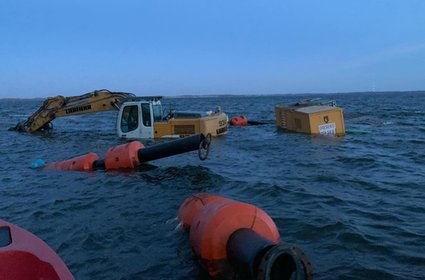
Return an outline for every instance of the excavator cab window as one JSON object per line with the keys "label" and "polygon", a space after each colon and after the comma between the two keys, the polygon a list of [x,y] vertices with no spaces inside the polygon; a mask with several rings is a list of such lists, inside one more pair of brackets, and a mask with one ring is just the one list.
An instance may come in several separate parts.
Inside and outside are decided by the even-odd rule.
{"label": "excavator cab window", "polygon": [[151,113],[150,104],[148,103],[143,103],[141,104],[142,110],[142,117],[143,125],[146,127],[150,127],[152,125],[151,118]]}
{"label": "excavator cab window", "polygon": [[134,130],[138,128],[138,106],[136,105],[130,105],[132,106],[128,106],[124,107],[121,122],[121,128],[122,132],[126,133]]}
{"label": "excavator cab window", "polygon": [[162,121],[163,118],[162,113],[162,106],[157,104],[155,105],[152,106],[152,107],[154,119],[154,122],[158,122]]}

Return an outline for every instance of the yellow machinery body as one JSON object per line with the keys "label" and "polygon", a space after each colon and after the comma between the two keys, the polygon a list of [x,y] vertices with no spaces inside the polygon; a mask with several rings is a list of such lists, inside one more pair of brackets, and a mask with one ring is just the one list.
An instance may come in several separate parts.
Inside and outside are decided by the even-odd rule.
{"label": "yellow machinery body", "polygon": [[160,121],[154,123],[154,138],[166,137],[170,135],[186,136],[201,133],[205,135],[210,134],[214,137],[220,135],[227,134],[228,122],[228,118],[225,113],[221,112],[221,113],[208,116],[199,117],[193,118],[172,118],[167,121]]}
{"label": "yellow machinery body", "polygon": [[275,109],[276,121],[276,125],[281,128],[291,131],[310,134],[324,134],[340,136],[345,134],[345,130],[343,112],[341,108],[324,104],[318,104],[302,105],[297,103],[296,105],[286,106],[276,105]]}

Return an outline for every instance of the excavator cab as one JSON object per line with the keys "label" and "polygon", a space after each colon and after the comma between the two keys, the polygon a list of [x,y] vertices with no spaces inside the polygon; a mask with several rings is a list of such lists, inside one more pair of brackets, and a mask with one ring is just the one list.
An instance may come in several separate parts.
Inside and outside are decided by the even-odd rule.
{"label": "excavator cab", "polygon": [[117,128],[118,136],[122,138],[128,138],[132,139],[141,138],[154,138],[154,123],[162,120],[162,107],[160,97],[143,97],[141,98],[134,98],[130,101],[124,102],[120,109],[117,121]]}
{"label": "excavator cab", "polygon": [[120,138],[139,139],[178,138],[201,133],[205,135],[217,136],[222,135],[227,133],[228,120],[228,116],[218,108],[214,111],[210,111],[205,113],[179,112],[172,110],[167,114],[163,114],[161,101],[162,97],[137,97],[126,100],[121,106],[119,112],[116,126],[117,128],[117,133]]}

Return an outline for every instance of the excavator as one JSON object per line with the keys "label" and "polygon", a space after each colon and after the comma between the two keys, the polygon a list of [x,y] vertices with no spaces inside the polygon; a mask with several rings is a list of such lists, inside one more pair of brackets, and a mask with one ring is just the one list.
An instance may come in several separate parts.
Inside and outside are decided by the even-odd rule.
{"label": "excavator", "polygon": [[116,126],[118,136],[122,138],[127,138],[134,139],[171,138],[184,137],[190,135],[199,134],[215,136],[223,135],[227,133],[228,125],[228,116],[219,107],[215,110],[204,113],[196,113],[178,112],[171,110],[167,115],[163,114],[162,105],[161,101],[163,97],[157,96],[138,97],[131,93],[119,92],[112,92],[106,89],[98,90],[78,96],[67,97],[59,96],[51,97],[46,99],[41,107],[24,121],[20,122],[10,130],[33,132],[53,129],[51,121],[57,117],[70,116],[114,110],[119,110]]}

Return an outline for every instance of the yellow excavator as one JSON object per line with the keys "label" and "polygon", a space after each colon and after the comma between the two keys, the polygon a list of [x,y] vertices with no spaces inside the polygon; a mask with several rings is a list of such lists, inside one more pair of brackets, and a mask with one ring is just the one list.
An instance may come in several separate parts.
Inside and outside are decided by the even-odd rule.
{"label": "yellow excavator", "polygon": [[226,134],[228,127],[228,116],[218,107],[215,111],[211,111],[204,113],[192,113],[171,111],[164,117],[161,102],[162,97],[158,96],[138,97],[131,93],[117,92],[113,92],[103,89],[84,94],[79,96],[67,97],[59,96],[47,98],[41,107],[24,121],[17,124],[12,130],[32,132],[52,129],[51,121],[57,117],[70,116],[92,113],[114,110],[119,110],[116,127],[118,136],[122,138],[154,138],[183,137],[200,133],[207,135],[216,136]]}

